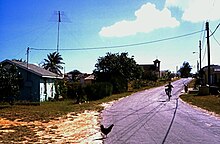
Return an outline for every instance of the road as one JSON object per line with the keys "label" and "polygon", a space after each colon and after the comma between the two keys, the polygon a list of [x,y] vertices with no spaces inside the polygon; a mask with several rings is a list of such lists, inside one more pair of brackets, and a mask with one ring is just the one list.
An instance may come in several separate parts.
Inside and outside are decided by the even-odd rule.
{"label": "road", "polygon": [[110,107],[105,109],[102,113],[102,119],[101,123],[106,127],[113,123],[114,125],[113,129],[108,135],[106,139],[104,139],[104,143],[109,144],[220,144],[220,119],[205,112],[199,109],[194,108],[180,100],[179,97],[183,88],[183,84],[189,82],[191,79],[181,79],[172,83],[174,87],[172,94],[171,100],[169,102],[164,90],[164,86],[151,89],[136,93],[115,103]]}

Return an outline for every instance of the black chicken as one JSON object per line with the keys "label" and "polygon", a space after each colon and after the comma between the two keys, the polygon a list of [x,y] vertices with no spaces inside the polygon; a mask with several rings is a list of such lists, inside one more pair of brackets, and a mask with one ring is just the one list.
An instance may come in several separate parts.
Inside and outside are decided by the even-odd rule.
{"label": "black chicken", "polygon": [[101,131],[106,137],[107,139],[107,133],[108,135],[111,131],[113,129],[111,128],[115,125],[114,124],[110,125],[107,129],[106,127],[105,129],[103,125],[100,126],[101,130]]}

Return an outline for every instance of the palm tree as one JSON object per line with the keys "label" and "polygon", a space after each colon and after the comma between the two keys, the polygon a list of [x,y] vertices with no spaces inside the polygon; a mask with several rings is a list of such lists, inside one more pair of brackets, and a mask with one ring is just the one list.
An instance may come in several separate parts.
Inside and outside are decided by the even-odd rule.
{"label": "palm tree", "polygon": [[55,52],[51,53],[47,55],[48,59],[44,59],[45,62],[44,62],[43,66],[45,69],[50,71],[59,75],[62,75],[61,70],[64,68],[60,65],[65,63],[61,61],[64,59],[61,57],[61,56],[58,52]]}

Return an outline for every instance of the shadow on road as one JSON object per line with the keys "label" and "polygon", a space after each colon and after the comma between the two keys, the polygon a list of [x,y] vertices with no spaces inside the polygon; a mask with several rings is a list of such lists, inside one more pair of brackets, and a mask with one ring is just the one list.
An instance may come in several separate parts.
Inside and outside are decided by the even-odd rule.
{"label": "shadow on road", "polygon": [[172,126],[175,118],[178,106],[178,97],[176,100],[176,105],[174,113],[170,124],[165,136],[162,142],[162,144],[164,144],[166,140]]}

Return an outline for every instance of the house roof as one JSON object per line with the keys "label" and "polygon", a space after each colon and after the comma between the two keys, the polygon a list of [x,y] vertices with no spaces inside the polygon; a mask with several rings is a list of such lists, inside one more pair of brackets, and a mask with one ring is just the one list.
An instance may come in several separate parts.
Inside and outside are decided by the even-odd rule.
{"label": "house roof", "polygon": [[40,67],[33,64],[29,64],[28,62],[28,64],[25,62],[12,61],[7,59],[8,60],[4,60],[4,61],[0,63],[7,63],[7,62],[11,64],[15,64],[16,66],[20,68],[28,71],[37,75],[41,77],[50,78],[57,78],[62,79],[62,77],[60,77],[60,76],[45,69]]}
{"label": "house roof", "polygon": [[[214,68],[214,69],[218,68],[219,70],[220,66],[220,65],[210,65],[210,68]],[[208,66],[205,66],[201,69],[208,69]]]}
{"label": "house roof", "polygon": [[95,76],[93,75],[89,75],[89,76],[84,79],[87,80],[94,80],[95,78]]}
{"label": "house roof", "polygon": [[157,59],[152,62],[161,62]]}

